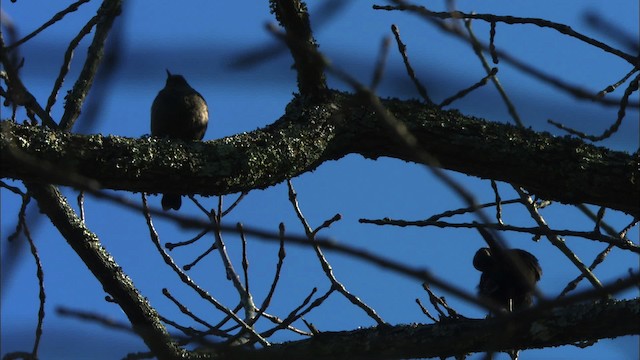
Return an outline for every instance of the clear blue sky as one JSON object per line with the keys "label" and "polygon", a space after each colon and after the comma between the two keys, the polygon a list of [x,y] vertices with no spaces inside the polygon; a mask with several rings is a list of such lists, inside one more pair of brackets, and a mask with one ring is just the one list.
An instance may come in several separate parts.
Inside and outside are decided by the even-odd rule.
{"label": "clear blue sky", "polygon": [[[175,1],[135,1],[127,3],[116,25],[124,38],[120,62],[109,91],[98,100],[102,105],[97,124],[86,132],[138,137],[149,133],[149,108],[157,92],[164,86],[165,68],[183,75],[208,101],[211,119],[205,141],[259,128],[276,120],[297,88],[288,52],[250,69],[234,70],[228,65],[237,56],[275,41],[263,25],[274,20],[265,1],[237,1],[233,2],[189,1],[177,6]],[[355,155],[321,165],[318,169],[293,180],[303,212],[313,227],[341,212],[343,219],[321,234],[416,267],[423,267],[473,293],[480,274],[470,265],[474,252],[484,244],[475,231],[426,228],[397,228],[358,224],[360,218],[422,219],[464,205],[446,186],[432,177],[423,167],[392,159],[367,160]],[[437,102],[482,78],[483,70],[470,48],[409,14],[371,10],[370,2],[350,1],[339,14],[315,30],[320,49],[337,65],[368,84],[382,37],[390,35],[390,24],[398,25],[417,73]],[[95,359],[112,359],[146,348],[135,337],[56,315],[56,306],[96,312],[123,322],[127,319],[117,307],[104,301],[105,293],[46,218],[30,222],[44,267],[47,302],[41,358],[82,359],[90,352]],[[215,323],[221,315],[183,287],[152,246],[143,215],[87,196],[85,206],[88,226],[163,316],[190,324],[159,291],[166,286],[195,312]],[[583,43],[531,25],[498,25],[496,43],[514,56],[573,83],[598,92],[631,70],[630,64]],[[499,76],[527,127],[563,135],[545,123],[550,118],[598,135],[614,121],[618,109],[577,101],[501,63]],[[420,283],[343,256],[327,253],[337,278],[389,323],[429,322],[414,303],[415,297],[429,303]],[[590,10],[638,37],[638,3],[634,1],[542,1],[533,2],[511,1],[457,1],[460,11],[543,18],[572,26],[576,30],[620,46],[589,28],[583,17]],[[33,258],[24,250],[13,269],[2,273],[2,352],[31,349],[37,317],[38,291]],[[26,85],[44,105],[58,71],[67,45],[100,4],[94,0],[21,47],[25,62],[22,74]],[[311,249],[289,247],[283,275],[270,312],[284,318],[316,285],[322,294],[329,286]],[[250,194],[226,220],[277,231],[278,222],[285,222],[288,233],[304,233],[287,199],[286,185],[282,184]],[[536,243],[528,236],[507,234],[509,245],[535,253],[544,269],[540,290],[551,298],[579,273],[545,238]],[[524,352],[522,359],[629,359],[638,357],[638,337],[601,342],[586,350],[570,347]],[[305,318],[322,331],[351,329],[375,323],[337,294],[328,302]],[[277,246],[249,238],[251,286],[258,304],[268,290],[277,258]],[[188,274],[230,308],[237,304],[237,294],[226,279],[219,257],[214,253]],[[22,37],[33,30],[70,2],[4,3],[3,11],[15,22]],[[452,105],[463,113],[507,123],[511,119],[493,87],[488,86]],[[393,46],[379,93],[404,98],[418,97]],[[542,213],[554,229],[590,230],[594,225],[573,208],[556,204]],[[595,273],[604,283],[624,276],[629,268],[638,269],[638,258],[615,249]],[[602,144],[615,150],[634,151],[638,146],[638,110],[629,111],[620,131]],[[14,226],[19,199],[2,188],[2,261],[6,264],[6,238]],[[84,39],[52,113],[55,120],[61,115],[64,94],[75,81],[89,41]],[[489,182],[461,174],[450,173],[484,202],[494,201]],[[163,243],[185,240],[195,235],[157,218],[155,222]],[[568,238],[567,243],[588,265],[605,245]],[[464,316],[481,317],[485,311],[441,292]],[[186,264],[209,245],[201,244],[171,253],[179,264]],[[506,207],[505,222],[530,227],[532,222],[521,209]],[[229,233],[225,237],[236,268],[240,269],[238,236]],[[605,219],[618,230],[628,223],[630,218],[610,211]],[[474,24],[478,36],[487,40],[489,27],[478,21]],[[507,184],[499,184],[503,200],[515,197]],[[181,212],[197,214],[196,207],[186,200]],[[216,198],[203,199],[206,207],[216,207]],[[72,205],[78,192],[65,188]],[[289,333],[280,333],[273,340],[293,339]],[[329,79],[332,87],[348,89],[335,79]],[[118,193],[139,201],[140,194]],[[637,226],[628,236],[638,241]],[[159,207],[159,197],[151,196],[151,204]],[[454,222],[466,222],[472,218],[452,218]],[[316,4],[310,4],[313,23]],[[639,296],[630,290],[623,297]],[[2,108],[3,119],[10,113]],[[235,195],[224,199],[231,204]]]}

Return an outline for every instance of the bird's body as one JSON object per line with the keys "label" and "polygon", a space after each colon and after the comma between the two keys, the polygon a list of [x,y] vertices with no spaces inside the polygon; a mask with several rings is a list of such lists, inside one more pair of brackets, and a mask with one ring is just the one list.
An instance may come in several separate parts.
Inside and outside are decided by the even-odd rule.
{"label": "bird's body", "polygon": [[511,311],[529,307],[532,303],[533,288],[541,276],[542,270],[536,257],[529,252],[519,249],[505,249],[498,253],[489,248],[482,248],[474,255],[473,264],[476,269],[482,272],[478,288],[479,295],[493,301],[505,309]]}
{"label": "bird's body", "polygon": [[[187,83],[182,75],[174,75],[167,71],[167,78],[165,87],[160,91],[153,102],[151,109],[151,136],[179,139],[184,141],[201,140],[206,132],[209,116],[207,104],[203,97]],[[164,194],[162,200],[162,206],[164,210],[173,209],[178,210],[181,205],[181,196],[176,194]]]}

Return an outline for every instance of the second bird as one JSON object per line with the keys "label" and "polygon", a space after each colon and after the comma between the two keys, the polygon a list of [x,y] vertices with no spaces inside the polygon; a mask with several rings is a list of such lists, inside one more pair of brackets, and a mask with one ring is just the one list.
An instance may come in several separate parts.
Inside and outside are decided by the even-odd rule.
{"label": "second bird", "polygon": [[[167,78],[165,86],[158,94],[153,102],[151,109],[151,135],[186,141],[199,140],[203,138],[207,128],[209,115],[207,103],[201,95],[189,85],[183,76],[171,74],[167,69]],[[165,193],[161,201],[163,210],[173,209],[178,210],[181,205],[181,195],[177,194]]]}

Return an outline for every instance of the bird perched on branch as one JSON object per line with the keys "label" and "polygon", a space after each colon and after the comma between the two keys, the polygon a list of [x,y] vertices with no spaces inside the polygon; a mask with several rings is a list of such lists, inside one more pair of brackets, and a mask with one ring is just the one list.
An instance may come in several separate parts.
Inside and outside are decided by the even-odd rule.
{"label": "bird perched on branch", "polygon": [[[167,78],[165,86],[158,94],[153,102],[151,109],[151,135],[186,141],[201,140],[206,132],[209,116],[207,103],[201,95],[189,85],[183,76],[171,74],[167,69]],[[178,210],[181,205],[181,194],[164,193],[161,201],[163,210],[173,209]]]}
{"label": "bird perched on branch", "polygon": [[478,288],[479,295],[493,301],[508,311],[512,311],[528,307],[532,304],[532,297],[536,282],[540,280],[542,270],[536,257],[527,251],[519,249],[504,249],[500,248],[494,238],[484,228],[478,227],[478,230],[490,247],[478,250],[473,259],[473,264],[476,269],[482,272]]}

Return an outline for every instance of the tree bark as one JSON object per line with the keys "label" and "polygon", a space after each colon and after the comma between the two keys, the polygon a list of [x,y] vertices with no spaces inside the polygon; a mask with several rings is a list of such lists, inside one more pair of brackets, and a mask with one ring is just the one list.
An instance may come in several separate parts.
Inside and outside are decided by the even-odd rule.
{"label": "tree bark", "polygon": [[447,357],[478,352],[492,352],[553,347],[568,344],[594,342],[600,339],[640,333],[640,299],[622,301],[594,302],[575,304],[545,312],[541,314],[533,309],[527,313],[515,314],[510,320],[503,318],[445,320],[435,324],[417,324],[370,328],[337,332],[324,332],[304,340],[274,345],[257,351],[232,353],[231,358],[252,360],[317,359],[386,359]]}
{"label": "tree bark", "polygon": [[[189,143],[144,137],[140,139],[98,135],[80,135],[53,131],[39,127],[18,125],[7,121],[1,122],[0,147],[2,154],[0,176],[28,181],[85,187],[98,183],[101,188],[152,193],[171,191],[186,194],[218,195],[265,188],[314,169],[326,161],[339,159],[349,154],[359,154],[366,158],[390,157],[415,162],[419,160],[393,137],[379,118],[357,95],[333,92],[324,103],[306,103],[302,97],[294,98],[281,118],[272,124],[257,130],[211,141]],[[504,181],[524,188],[542,198],[571,204],[588,203],[623,211],[636,217],[640,216],[638,156],[594,146],[575,138],[559,137],[463,115],[455,110],[441,110],[417,101],[389,99],[382,102],[396,118],[404,122],[423,148],[435,158],[441,167],[482,178]]]}

